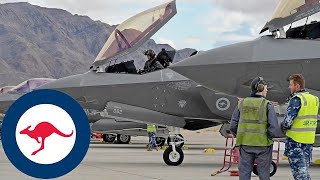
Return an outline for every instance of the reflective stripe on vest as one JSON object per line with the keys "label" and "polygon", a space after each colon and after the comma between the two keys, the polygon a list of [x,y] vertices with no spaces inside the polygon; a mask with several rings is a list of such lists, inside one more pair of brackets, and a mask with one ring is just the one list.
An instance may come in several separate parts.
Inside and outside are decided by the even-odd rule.
{"label": "reflective stripe on vest", "polygon": [[315,134],[317,126],[318,113],[319,105],[319,98],[310,94],[306,92],[302,93],[298,93],[294,96],[292,97],[297,97],[299,98],[301,102],[301,106],[297,116],[293,121],[291,128],[286,131],[286,136],[290,137],[292,139],[297,142],[305,144],[313,144],[315,141]]}
{"label": "reflective stripe on vest", "polygon": [[273,142],[268,138],[267,133],[267,107],[268,101],[264,98],[254,98],[250,97],[242,100],[239,105],[240,116],[237,133],[237,143],[236,141],[237,146],[243,145],[252,146],[270,146]]}

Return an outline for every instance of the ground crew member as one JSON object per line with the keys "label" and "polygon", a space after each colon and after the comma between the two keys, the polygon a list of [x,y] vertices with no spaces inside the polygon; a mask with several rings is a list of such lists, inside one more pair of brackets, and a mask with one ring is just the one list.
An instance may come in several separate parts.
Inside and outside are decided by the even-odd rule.
{"label": "ground crew member", "polygon": [[148,60],[145,63],[143,72],[145,73],[150,72],[156,71],[157,70],[165,68],[159,63],[161,62],[157,61],[155,52],[152,50],[150,49],[148,50],[143,54],[146,55]]}
{"label": "ground crew member", "polygon": [[317,125],[317,121],[319,105],[319,100],[317,96],[312,95],[304,90],[305,86],[305,82],[304,77],[300,74],[295,74],[289,77],[290,83],[289,88],[292,94],[288,104],[287,113],[284,120],[281,124],[281,129],[287,136],[285,144],[285,150],[284,155],[288,157],[289,162],[293,176],[295,180],[310,180],[311,178],[308,171],[312,156],[313,143],[315,142],[315,134]]}
{"label": "ground crew member", "polygon": [[156,125],[154,124],[147,124],[147,130],[149,138],[148,151],[152,151],[152,148],[156,148],[154,149],[159,150],[157,149],[156,138]]}
{"label": "ground crew member", "polygon": [[238,167],[239,171],[239,180],[250,180],[253,169],[254,163],[256,163],[260,180],[270,180],[270,167],[272,160],[273,143],[272,138],[275,137],[277,130],[279,130],[278,120],[273,105],[265,98],[267,94],[267,85],[262,77],[256,77],[251,83],[251,97],[248,97],[240,101],[234,112],[231,120],[230,129],[231,133],[236,136],[236,146],[239,146],[240,156]]}

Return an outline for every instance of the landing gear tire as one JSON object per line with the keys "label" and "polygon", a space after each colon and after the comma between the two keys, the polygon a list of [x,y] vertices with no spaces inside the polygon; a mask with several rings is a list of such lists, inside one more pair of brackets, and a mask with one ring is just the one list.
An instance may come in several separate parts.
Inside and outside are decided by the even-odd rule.
{"label": "landing gear tire", "polygon": [[[275,176],[276,170],[277,172],[277,167],[276,163],[272,161],[270,168],[270,176],[271,178],[274,174]],[[253,169],[253,173],[258,176],[257,165],[254,165]]]}
{"label": "landing gear tire", "polygon": [[[175,137],[173,137],[173,141],[176,142],[182,141],[178,138],[176,137]],[[171,138],[169,137],[168,136],[167,141],[168,146],[170,146]],[[181,148],[184,146],[184,142],[182,142],[182,143],[176,146],[176,147]],[[176,135],[178,136],[182,139],[184,139],[184,137],[180,134]]]}
{"label": "landing gear tire", "polygon": [[166,139],[161,137],[156,137],[156,143],[158,147],[160,147],[164,146],[164,145],[166,141]]}
{"label": "landing gear tire", "polygon": [[131,140],[131,136],[127,135],[118,134],[117,136],[117,140],[118,144],[129,144],[130,140]]}
{"label": "landing gear tire", "polygon": [[115,135],[109,134],[103,134],[102,138],[103,136],[103,141],[104,141],[108,143],[113,143],[115,141],[116,137]]}
{"label": "landing gear tire", "polygon": [[176,152],[173,151],[172,147],[168,147],[164,152],[163,155],[163,159],[166,164],[170,166],[177,166],[181,164],[183,162],[184,158],[184,154],[182,150],[181,149],[181,148],[176,147]]}

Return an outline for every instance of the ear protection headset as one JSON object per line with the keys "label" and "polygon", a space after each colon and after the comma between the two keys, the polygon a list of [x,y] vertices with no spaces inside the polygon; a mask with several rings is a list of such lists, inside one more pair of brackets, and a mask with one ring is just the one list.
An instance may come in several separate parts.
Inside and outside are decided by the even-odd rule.
{"label": "ear protection headset", "polygon": [[255,90],[256,88],[257,92],[262,92],[264,89],[265,84],[266,86],[266,81],[261,77],[259,77],[259,79],[255,85]]}

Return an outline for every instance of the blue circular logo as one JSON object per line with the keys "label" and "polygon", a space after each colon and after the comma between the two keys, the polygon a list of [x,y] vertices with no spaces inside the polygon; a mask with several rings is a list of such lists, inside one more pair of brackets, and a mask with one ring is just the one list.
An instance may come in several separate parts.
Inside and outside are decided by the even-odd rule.
{"label": "blue circular logo", "polygon": [[66,94],[53,90],[37,90],[22,96],[11,105],[4,118],[2,126],[2,143],[5,153],[12,164],[22,172],[35,178],[49,179],[59,177],[68,173],[78,166],[85,156],[89,147],[90,139],[90,126],[86,115],[83,109],[76,101]]}

